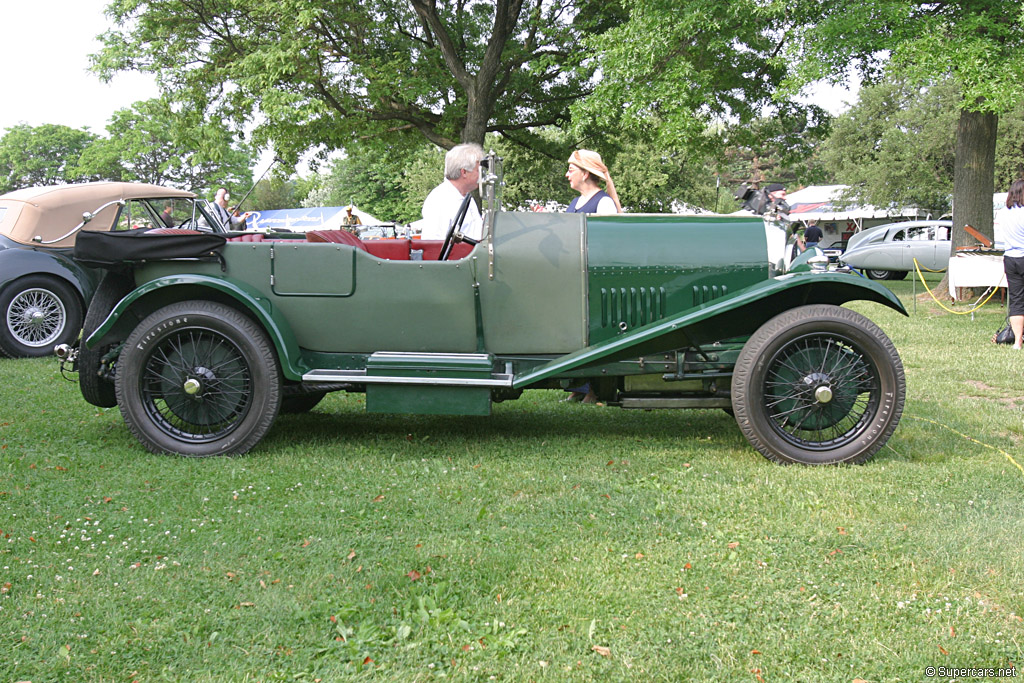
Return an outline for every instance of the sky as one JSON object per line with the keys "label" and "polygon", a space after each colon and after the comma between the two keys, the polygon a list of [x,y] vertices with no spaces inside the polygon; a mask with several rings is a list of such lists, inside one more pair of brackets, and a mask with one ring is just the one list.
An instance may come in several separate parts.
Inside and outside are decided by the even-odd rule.
{"label": "sky", "polygon": [[21,122],[31,125],[60,124],[75,128],[87,127],[95,134],[106,135],[105,127],[114,111],[127,107],[137,101],[156,97],[159,93],[152,77],[136,73],[119,73],[109,85],[87,70],[89,65],[88,55],[99,51],[101,44],[97,37],[113,24],[103,13],[108,0],[0,0],[5,26],[4,35],[0,43],[0,64],[4,65],[5,96],[0,101],[0,132]]}

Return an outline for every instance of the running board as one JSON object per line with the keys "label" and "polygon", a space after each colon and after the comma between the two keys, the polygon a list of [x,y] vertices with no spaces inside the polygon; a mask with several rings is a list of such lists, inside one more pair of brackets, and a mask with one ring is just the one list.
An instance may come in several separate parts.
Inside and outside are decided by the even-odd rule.
{"label": "running board", "polygon": [[350,384],[396,384],[419,385],[492,387],[499,388],[512,386],[513,375],[504,373],[494,373],[491,379],[481,379],[450,377],[415,377],[367,375],[365,371],[337,370],[314,370],[302,376],[303,382],[316,383],[331,383],[340,382]]}
{"label": "running board", "polygon": [[417,353],[411,352],[377,352],[370,356],[364,370],[317,369],[304,374],[302,380],[309,383],[336,383],[435,386],[508,388],[512,386],[513,376],[510,363],[506,363],[506,373],[493,372],[493,357],[488,354]]}
{"label": "running board", "polygon": [[696,408],[715,408],[732,409],[732,403],[730,398],[702,397],[684,398],[624,398],[618,403],[622,409],[673,409]]}

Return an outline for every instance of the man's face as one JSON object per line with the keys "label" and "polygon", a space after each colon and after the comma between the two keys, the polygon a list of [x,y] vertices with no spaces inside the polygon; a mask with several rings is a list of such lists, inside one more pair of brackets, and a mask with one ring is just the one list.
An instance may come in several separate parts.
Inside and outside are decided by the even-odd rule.
{"label": "man's face", "polygon": [[784,200],[786,196],[786,189],[777,190],[768,194],[772,199],[777,201],[780,200]]}
{"label": "man's face", "polygon": [[480,165],[479,160],[475,165],[471,171],[463,171],[464,177],[467,183],[470,183],[475,186],[479,183],[480,169]]}

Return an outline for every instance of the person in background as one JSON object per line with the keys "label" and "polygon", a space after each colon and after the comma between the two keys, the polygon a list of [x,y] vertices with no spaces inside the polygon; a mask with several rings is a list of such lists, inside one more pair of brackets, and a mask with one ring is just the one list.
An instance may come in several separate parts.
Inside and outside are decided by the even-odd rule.
{"label": "person in background", "polygon": [[245,227],[245,219],[249,217],[249,211],[239,215],[233,215],[233,209],[229,209],[228,203],[230,196],[226,188],[221,187],[217,189],[214,200],[212,205],[214,214],[213,218],[226,230],[243,230]]}
{"label": "person in background", "polygon": [[[446,153],[445,160],[445,179],[429,193],[423,205],[422,214],[424,222],[421,237],[426,240],[443,240],[456,216],[465,197],[478,186],[480,171],[480,163],[484,156],[484,150],[479,144],[473,143],[458,144]],[[464,236],[476,240],[483,239],[483,224],[481,215],[475,202],[471,198],[461,230]]]}
{"label": "person in background", "polygon": [[174,227],[174,220],[172,214],[172,205],[168,202],[161,213],[160,218],[165,227]]}
{"label": "person in background", "polygon": [[802,251],[817,246],[823,238],[823,233],[816,221],[810,221],[805,230],[803,236],[803,246]]}
{"label": "person in background", "polygon": [[[566,176],[571,188],[580,193],[579,197],[574,198],[567,209],[567,213],[608,214],[622,213],[622,211],[616,190],[608,169],[597,152],[586,150],[578,150],[573,152],[568,161],[569,166]],[[607,189],[602,189],[598,181],[602,181]]]}
{"label": "person in background", "polygon": [[768,203],[763,213],[774,213],[778,214],[782,217],[788,217],[790,207],[786,200],[786,191],[784,186],[780,183],[771,183],[765,187]]}
{"label": "person in background", "polygon": [[[621,207],[615,187],[609,171],[598,153],[590,150],[577,150],[569,157],[566,177],[572,189],[580,193],[580,197],[572,198],[566,213],[605,214],[621,213]],[[568,402],[580,402],[588,404],[597,404],[597,398],[590,384],[585,384],[569,389],[569,396],[562,400]],[[602,189],[598,181],[604,181],[607,191]]]}
{"label": "person in background", "polygon": [[362,225],[360,218],[353,213],[354,206],[350,204],[351,205],[346,206],[346,215],[341,222],[344,229],[354,234],[358,234],[358,226]]}
{"label": "person in background", "polygon": [[1013,349],[1021,350],[1024,331],[1024,179],[1018,179],[1012,183],[1007,194],[1006,205],[1007,211],[1003,213],[1001,218],[1006,248],[1004,252],[1003,261],[1007,284],[1009,317],[1010,326],[1014,336]]}

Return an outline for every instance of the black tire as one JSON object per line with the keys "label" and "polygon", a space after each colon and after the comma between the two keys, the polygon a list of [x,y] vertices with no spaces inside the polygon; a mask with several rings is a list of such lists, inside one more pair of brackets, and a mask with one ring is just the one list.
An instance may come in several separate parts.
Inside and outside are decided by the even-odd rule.
{"label": "black tire", "polygon": [[890,275],[889,280],[904,280],[908,276],[909,272],[907,271],[890,271]]}
{"label": "black tire", "polygon": [[256,445],[271,427],[281,404],[281,375],[275,351],[262,328],[240,312],[228,306],[208,301],[187,301],[166,306],[147,317],[131,332],[119,357],[115,383],[118,405],[130,430],[148,450],[158,453],[172,453],[196,457],[244,453]]}
{"label": "black tire", "polygon": [[831,305],[810,305],[789,310],[764,323],[747,342],[738,357],[732,381],[732,403],[738,425],[751,444],[768,459],[776,462],[821,465],[865,462],[887,442],[899,422],[904,405],[905,379],[902,364],[893,343],[874,323],[854,311]]}
{"label": "black tire", "polygon": [[882,281],[898,279],[896,271],[867,269],[864,272],[869,279]]}
{"label": "black tire", "polygon": [[280,414],[300,414],[309,412],[322,401],[327,392],[310,393],[286,396],[282,399],[280,410]]}
{"label": "black tire", "polygon": [[56,345],[72,343],[78,336],[82,323],[82,303],[76,291],[65,282],[46,275],[34,275],[21,278],[9,284],[0,294],[0,313],[3,317],[0,329],[0,352],[13,358],[24,357],[40,357],[52,355]]}
{"label": "black tire", "polygon": [[87,402],[95,406],[105,408],[117,405],[116,391],[113,378],[117,365],[103,365],[102,359],[116,344],[110,344],[91,349],[86,347],[85,341],[102,323],[120,300],[134,288],[134,281],[129,275],[111,272],[104,275],[90,303],[84,319],[78,357],[78,371],[80,391]]}

